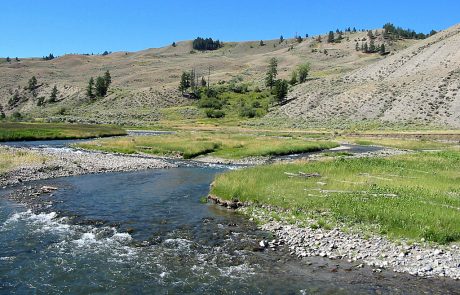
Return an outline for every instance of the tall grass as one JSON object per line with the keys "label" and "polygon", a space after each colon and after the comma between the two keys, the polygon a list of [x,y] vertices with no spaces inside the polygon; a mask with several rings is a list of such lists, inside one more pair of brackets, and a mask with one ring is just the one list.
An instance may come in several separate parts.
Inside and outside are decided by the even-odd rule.
{"label": "tall grass", "polygon": [[[377,227],[380,233],[398,237],[421,238],[441,243],[447,243],[460,240],[460,152],[451,151],[430,153],[422,153],[386,158],[339,159],[315,162],[262,166],[230,172],[217,176],[211,193],[225,199],[235,199],[273,205],[278,207],[309,212],[322,212],[334,220],[354,225],[371,225]],[[311,173],[319,173],[322,177],[316,178],[291,177],[298,172]]]}
{"label": "tall grass", "polygon": [[0,141],[9,141],[32,140],[70,139],[87,138],[122,135],[126,135],[126,131],[120,128],[111,126],[101,125],[68,124],[42,123],[20,123],[4,122],[0,124]]}
{"label": "tall grass", "polygon": [[305,152],[316,151],[336,147],[337,143],[325,141],[313,141],[297,138],[280,138],[251,135],[245,135],[205,132],[184,132],[175,134],[158,136],[144,136],[121,138],[102,139],[86,143],[77,144],[77,146],[88,149],[93,149],[112,152],[131,153],[148,153],[158,155],[174,155],[181,156],[188,159],[201,155],[209,155],[229,159],[239,159],[247,157],[282,155]]}
{"label": "tall grass", "polygon": [[4,173],[14,169],[32,164],[39,164],[44,162],[48,159],[33,152],[28,152],[20,150],[15,150],[3,147],[0,147],[0,175]]}

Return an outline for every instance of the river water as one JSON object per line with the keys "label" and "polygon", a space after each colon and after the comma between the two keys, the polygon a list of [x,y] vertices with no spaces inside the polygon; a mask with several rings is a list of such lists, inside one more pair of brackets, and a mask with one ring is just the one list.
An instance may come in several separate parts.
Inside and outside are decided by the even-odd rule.
{"label": "river water", "polygon": [[0,189],[0,294],[259,294],[445,294],[458,292],[459,283],[451,280],[417,278],[407,275],[390,272],[374,273],[368,268],[359,269],[346,262],[321,258],[296,258],[289,255],[289,250],[282,247],[275,250],[254,251],[260,240],[272,238],[270,233],[259,230],[257,226],[238,214],[216,206],[200,202],[200,198],[207,195],[209,186],[216,174],[223,172],[229,168],[221,166],[192,165],[172,169],[76,176],[36,182],[32,185],[49,185],[59,187],[57,191],[41,200],[50,205],[45,209],[33,210],[6,197],[13,189]]}

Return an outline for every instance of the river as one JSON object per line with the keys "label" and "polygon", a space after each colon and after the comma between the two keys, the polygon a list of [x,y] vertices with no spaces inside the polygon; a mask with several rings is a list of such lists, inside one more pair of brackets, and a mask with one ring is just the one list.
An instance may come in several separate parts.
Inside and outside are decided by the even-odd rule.
{"label": "river", "polygon": [[196,164],[167,169],[77,176],[33,182],[33,185],[57,186],[58,190],[45,198],[48,205],[45,209],[33,210],[6,197],[14,188],[0,189],[0,293],[5,294],[254,294],[416,294],[426,293],[455,294],[459,282],[445,279],[424,279],[388,271],[373,273],[370,268],[356,268],[354,264],[320,257],[299,259],[289,255],[289,250],[283,247],[273,250],[255,251],[260,240],[273,238],[270,233],[259,230],[256,225],[237,213],[213,205],[200,202],[200,198],[207,195],[209,186],[216,174],[226,171],[228,167]]}

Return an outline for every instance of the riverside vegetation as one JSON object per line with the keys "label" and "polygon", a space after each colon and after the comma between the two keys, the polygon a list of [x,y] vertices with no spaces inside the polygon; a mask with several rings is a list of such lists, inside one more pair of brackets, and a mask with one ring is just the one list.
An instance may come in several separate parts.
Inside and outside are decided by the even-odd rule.
{"label": "riverside vegetation", "polygon": [[178,156],[188,159],[203,155],[209,155],[227,159],[241,159],[247,157],[274,156],[317,151],[332,148],[339,145],[331,141],[314,141],[297,138],[284,137],[279,138],[257,135],[231,134],[215,132],[178,132],[180,133],[161,136],[145,136],[102,139],[90,142],[77,144],[76,146],[82,148],[102,151],[132,154],[137,153],[144,153],[165,156]]}
{"label": "riverside vegetation", "polygon": [[0,122],[0,141],[38,140],[63,139],[76,139],[100,137],[111,136],[126,135],[126,131],[118,127],[102,125],[70,124],[46,123],[30,123],[8,122]]}
{"label": "riverside vegetation", "polygon": [[[292,212],[293,222],[315,216],[318,221],[314,226],[330,227],[339,222],[364,228],[370,227],[374,232],[396,238],[423,239],[440,243],[448,243],[460,240],[460,224],[459,203],[460,185],[458,175],[460,164],[460,153],[458,149],[447,149],[442,151],[428,152],[418,152],[386,158],[342,158],[300,163],[263,166],[228,172],[217,177],[210,193],[226,200],[237,200],[258,205],[268,205]],[[314,175],[318,177],[305,178],[301,175]]]}

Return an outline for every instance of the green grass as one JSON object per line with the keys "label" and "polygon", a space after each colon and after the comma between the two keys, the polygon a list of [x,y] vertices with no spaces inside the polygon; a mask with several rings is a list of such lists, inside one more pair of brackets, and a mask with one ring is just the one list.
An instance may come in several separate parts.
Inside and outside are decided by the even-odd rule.
{"label": "green grass", "polygon": [[116,127],[101,125],[64,124],[46,123],[24,123],[2,122],[0,125],[0,141],[10,141],[33,140],[69,139],[88,138],[110,136],[121,135],[125,135],[127,131]]}
{"label": "green grass", "polygon": [[[325,214],[330,220],[364,228],[372,228],[380,234],[386,234],[391,237],[402,237],[412,239],[422,238],[439,243],[447,243],[460,240],[460,151],[442,151],[440,152],[422,152],[388,158],[368,158],[350,159],[344,158],[313,162],[262,166],[220,174],[215,180],[211,193],[225,199],[235,199],[262,204],[267,204],[297,212],[308,212]],[[291,176],[299,172],[310,173],[319,173],[322,177],[306,178]]]}
{"label": "green grass", "polygon": [[376,145],[395,148],[401,149],[416,150],[437,150],[452,147],[456,144],[452,142],[441,142],[429,140],[404,139],[388,138],[360,138],[356,139],[352,138],[348,138],[347,140],[360,145]]}
{"label": "green grass", "polygon": [[145,136],[118,138],[102,139],[90,142],[78,144],[78,147],[112,152],[129,153],[146,153],[165,156],[181,156],[187,159],[193,158],[202,155],[209,155],[229,159],[239,159],[247,157],[266,156],[282,155],[305,152],[316,151],[335,147],[339,145],[329,141],[314,141],[296,138],[282,138],[262,136],[258,136],[250,134],[229,134],[214,132],[178,132],[180,133],[158,136]]}

